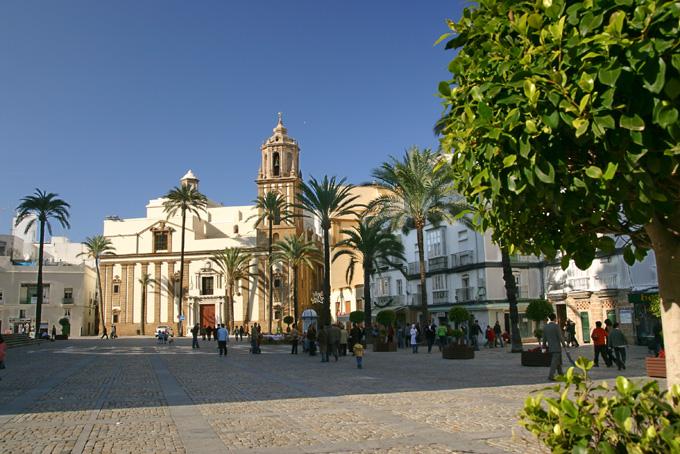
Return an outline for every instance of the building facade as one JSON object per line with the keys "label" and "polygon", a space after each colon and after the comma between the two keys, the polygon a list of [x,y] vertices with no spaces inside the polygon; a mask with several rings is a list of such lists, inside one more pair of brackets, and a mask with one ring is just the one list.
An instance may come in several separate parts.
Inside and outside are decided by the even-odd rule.
{"label": "building facade", "polygon": [[[77,265],[62,263],[46,263],[43,268],[43,300],[41,322],[41,329],[51,330],[54,325],[58,334],[62,332],[59,320],[68,319],[70,327],[70,335],[90,335],[95,333],[95,302],[96,272],[84,264]],[[37,264],[31,263],[14,264],[8,257],[0,257],[0,333],[34,333],[36,328],[35,309],[37,294]]]}
{"label": "building facade", "polygon": [[[153,334],[157,326],[169,326],[177,332],[182,316],[185,335],[194,324],[205,326],[231,322],[235,327],[257,322],[266,328],[269,322],[267,257],[268,224],[254,225],[258,212],[254,205],[224,206],[209,200],[206,211],[199,216],[187,212],[185,235],[185,270],[183,278],[184,297],[180,308],[179,283],[181,237],[181,212],[169,218],[164,209],[165,198],[149,200],[144,217],[127,219],[109,218],[104,221],[104,236],[110,240],[115,250],[113,255],[102,257],[101,266],[105,322],[108,326],[116,324],[118,335]],[[261,164],[256,181],[256,194],[262,195],[271,190],[279,191],[292,204],[299,191],[301,180],[298,143],[289,136],[280,116],[272,135],[261,146]],[[237,283],[232,320],[226,320],[226,279],[210,259],[215,252],[233,247],[245,249],[253,255],[251,266],[252,277]],[[291,274],[285,264],[275,264],[273,278],[274,326],[278,327],[282,318],[293,310],[290,305]],[[311,239],[317,238],[314,226],[309,219],[298,217],[291,222],[273,225],[274,242],[289,235],[306,235]],[[299,277],[299,300],[302,308],[309,304],[312,291],[319,287],[315,270],[303,270]],[[180,181],[180,185],[199,185],[199,180],[190,170]],[[143,286],[143,276],[148,276],[148,284]]]}

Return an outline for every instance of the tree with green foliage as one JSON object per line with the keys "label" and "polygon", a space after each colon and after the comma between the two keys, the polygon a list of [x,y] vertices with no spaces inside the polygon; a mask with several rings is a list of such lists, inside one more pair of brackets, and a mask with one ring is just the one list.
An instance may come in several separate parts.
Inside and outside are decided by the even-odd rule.
{"label": "tree with green foliage", "polygon": [[435,225],[450,217],[450,206],[455,194],[449,169],[441,165],[437,154],[428,149],[421,150],[412,146],[401,159],[393,157],[373,171],[372,175],[377,180],[377,184],[385,190],[385,194],[376,199],[373,205],[385,219],[389,219],[393,228],[400,228],[405,232],[416,229],[419,262],[420,291],[422,321],[429,321],[427,297],[424,232],[427,223]]}
{"label": "tree with green foliage", "polygon": [[510,249],[553,257],[560,253],[564,268],[572,258],[580,269],[587,268],[599,250],[609,254],[617,248],[616,240],[625,241],[624,257],[629,264],[643,258],[648,248],[655,250],[667,354],[668,384],[680,384],[680,125],[678,121],[678,98],[680,94],[680,9],[677,2],[646,0],[588,0],[583,2],[484,0],[465,9],[459,21],[448,21],[452,33],[443,36],[447,49],[458,49],[448,68],[453,76],[438,87],[446,109],[437,126],[443,150],[449,153],[457,191],[478,207],[480,226],[493,229],[494,239]]}
{"label": "tree with green foliage", "polygon": [[458,328],[461,323],[464,323],[470,320],[471,316],[470,312],[465,308],[461,306],[454,306],[449,310],[448,315],[448,319],[453,322],[455,327]]}
{"label": "tree with green foliage", "polygon": [[385,228],[386,224],[382,218],[370,216],[364,216],[357,225],[350,229],[340,230],[344,239],[335,244],[336,251],[333,257],[333,261],[343,256],[349,256],[349,261],[346,271],[346,278],[348,285],[352,281],[356,265],[361,264],[363,271],[364,311],[366,327],[372,323],[372,306],[370,290],[370,282],[371,276],[385,266],[392,266],[402,270],[403,263],[406,259],[404,255],[404,246],[392,232]]}
{"label": "tree with green foliage", "polygon": [[[200,212],[205,212],[208,202],[207,197],[199,191],[195,185],[188,183],[184,183],[178,187],[175,187],[167,193],[164,197],[166,199],[163,203],[164,211],[167,215],[168,219],[174,216],[179,212],[181,215],[181,234],[180,257],[179,296],[179,305],[178,312],[180,317],[183,315],[184,281],[184,267],[186,220],[186,216],[187,212],[194,214],[200,218]],[[182,319],[180,318],[178,325],[178,332],[179,336],[184,336]]]}
{"label": "tree with green foliage", "polygon": [[363,311],[359,310],[354,311],[350,312],[349,319],[351,323],[358,324],[362,323],[365,319],[365,315]]}
{"label": "tree with green foliage", "polygon": [[323,296],[323,310],[319,315],[320,321],[324,326],[331,323],[330,300],[330,265],[331,257],[330,232],[333,218],[357,215],[357,210],[362,206],[355,201],[360,197],[352,192],[353,186],[346,183],[344,178],[338,180],[334,177],[325,176],[320,182],[312,176],[307,182],[302,182],[298,199],[297,207],[307,212],[306,216],[312,216],[319,221],[323,237],[323,255],[324,271],[322,292]]}
{"label": "tree with green foliage", "polygon": [[258,214],[254,216],[256,218],[255,227],[266,223],[268,230],[267,280],[268,282],[268,331],[272,333],[273,313],[273,285],[274,281],[273,276],[273,226],[278,225],[284,222],[288,223],[291,219],[291,215],[286,197],[278,191],[271,190],[260,196],[254,202],[255,206],[258,210]]}
{"label": "tree with green foliage", "polygon": [[396,311],[389,309],[384,309],[379,312],[376,317],[376,322],[386,327],[390,326],[394,326],[396,319]]}
{"label": "tree with green foliage", "polygon": [[[226,287],[226,300],[222,315],[220,315],[227,325],[231,332],[234,328],[234,300],[235,288],[238,281],[243,280],[248,281],[252,275],[250,271],[250,266],[252,258],[252,254],[241,248],[233,247],[235,248],[226,248],[213,254],[210,259],[221,271],[225,279]],[[249,301],[245,301],[244,308],[244,324],[247,325],[249,321],[250,308]]]}
{"label": "tree with green foliage", "polygon": [[[99,303],[98,307],[95,312],[95,326],[98,327],[100,322],[102,331],[106,325],[103,291],[100,270],[100,260],[102,255],[110,255],[114,253],[115,249],[110,240],[102,235],[96,235],[92,237],[88,237],[82,243],[85,247],[85,251],[77,256],[86,256],[94,260],[97,278],[97,284],[98,294],[97,299]],[[94,334],[98,334],[97,330]]]}
{"label": "tree with green foliage", "polygon": [[274,259],[287,263],[292,271],[293,287],[293,303],[294,323],[300,322],[299,313],[299,297],[298,284],[300,268],[305,267],[313,269],[315,265],[321,262],[319,251],[315,243],[306,239],[304,233],[299,236],[291,235],[276,243],[274,255]]}
{"label": "tree with green foliage", "polygon": [[17,214],[15,224],[17,226],[26,219],[30,219],[25,228],[26,234],[36,221],[39,223],[39,243],[37,289],[35,319],[35,334],[36,340],[40,338],[40,332],[43,298],[43,274],[45,227],[52,236],[51,219],[57,220],[63,228],[69,228],[69,211],[70,205],[63,200],[58,198],[58,194],[52,193],[48,193],[36,188],[34,194],[24,197],[17,208]]}

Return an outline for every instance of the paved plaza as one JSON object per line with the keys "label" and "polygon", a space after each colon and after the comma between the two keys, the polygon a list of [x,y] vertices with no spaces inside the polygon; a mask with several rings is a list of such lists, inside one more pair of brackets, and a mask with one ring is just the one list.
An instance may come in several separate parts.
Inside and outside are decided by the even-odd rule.
{"label": "paved plaza", "polygon": [[[215,342],[202,341],[200,350],[191,350],[190,339],[181,339],[174,345],[157,345],[152,337],[109,340],[77,339],[8,350],[7,368],[0,373],[0,453],[187,453],[247,452],[278,453],[320,452],[365,453],[546,452],[515,421],[527,394],[546,385],[547,368],[520,367],[519,356],[506,353],[505,349],[482,350],[474,360],[443,360],[438,352],[413,354],[405,350],[395,353],[366,353],[364,370],[356,370],[353,357],[342,357],[338,363],[320,363],[320,356],[290,355],[286,346],[264,346],[262,355],[249,355],[247,343],[231,342],[227,359],[218,357]],[[643,378],[644,348],[632,347],[626,376]],[[593,373],[596,378],[614,378],[617,369],[600,368]],[[591,350],[586,347],[579,351],[590,356]]]}

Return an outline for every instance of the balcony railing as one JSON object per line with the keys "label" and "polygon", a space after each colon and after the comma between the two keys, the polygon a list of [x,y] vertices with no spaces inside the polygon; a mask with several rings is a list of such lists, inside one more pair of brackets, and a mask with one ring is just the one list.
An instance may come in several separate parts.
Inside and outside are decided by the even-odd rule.
{"label": "balcony railing", "polygon": [[607,289],[611,289],[618,288],[618,283],[617,274],[604,274],[596,276],[596,278],[599,282],[601,288]]}
{"label": "balcony railing", "polygon": [[476,293],[474,287],[466,287],[462,288],[456,289],[456,302],[461,302],[472,301],[476,299]]}
{"label": "balcony railing", "polygon": [[568,281],[568,285],[574,290],[584,290],[588,289],[589,285],[589,281],[590,281],[588,277],[585,277],[581,278],[577,278],[569,279]]}
{"label": "balcony railing", "polygon": [[430,258],[428,261],[428,267],[429,271],[433,271],[446,269],[448,266],[448,261],[446,256],[442,256],[440,257]]}
{"label": "balcony railing", "polygon": [[540,262],[540,258],[536,256],[532,255],[511,255],[510,258],[510,263],[512,264],[527,263],[536,263]]}
{"label": "balcony railing", "polygon": [[420,272],[420,266],[419,262],[409,262],[408,265],[408,274],[410,275],[419,274]]}
{"label": "balcony railing", "polygon": [[65,304],[73,304],[74,302],[74,301],[73,297],[64,297],[62,301],[64,305]]}
{"label": "balcony railing", "polygon": [[433,304],[445,304],[449,302],[449,298],[448,297],[449,293],[448,290],[440,290],[438,291],[433,291]]}
{"label": "balcony railing", "polygon": [[389,304],[391,306],[401,306],[405,305],[406,301],[405,295],[391,295],[389,296],[379,296],[375,298],[375,305],[383,307]]}
{"label": "balcony railing", "polygon": [[456,253],[451,255],[451,267],[455,267],[467,265],[474,263],[474,255],[472,250],[467,250],[469,251],[464,251]]}

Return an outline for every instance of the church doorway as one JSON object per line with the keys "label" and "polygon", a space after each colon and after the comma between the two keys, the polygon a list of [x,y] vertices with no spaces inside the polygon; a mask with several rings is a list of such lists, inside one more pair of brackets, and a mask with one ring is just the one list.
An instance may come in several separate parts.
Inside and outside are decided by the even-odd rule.
{"label": "church doorway", "polygon": [[216,323],[215,318],[215,304],[204,304],[200,306],[200,326],[205,327],[209,326],[214,327]]}

